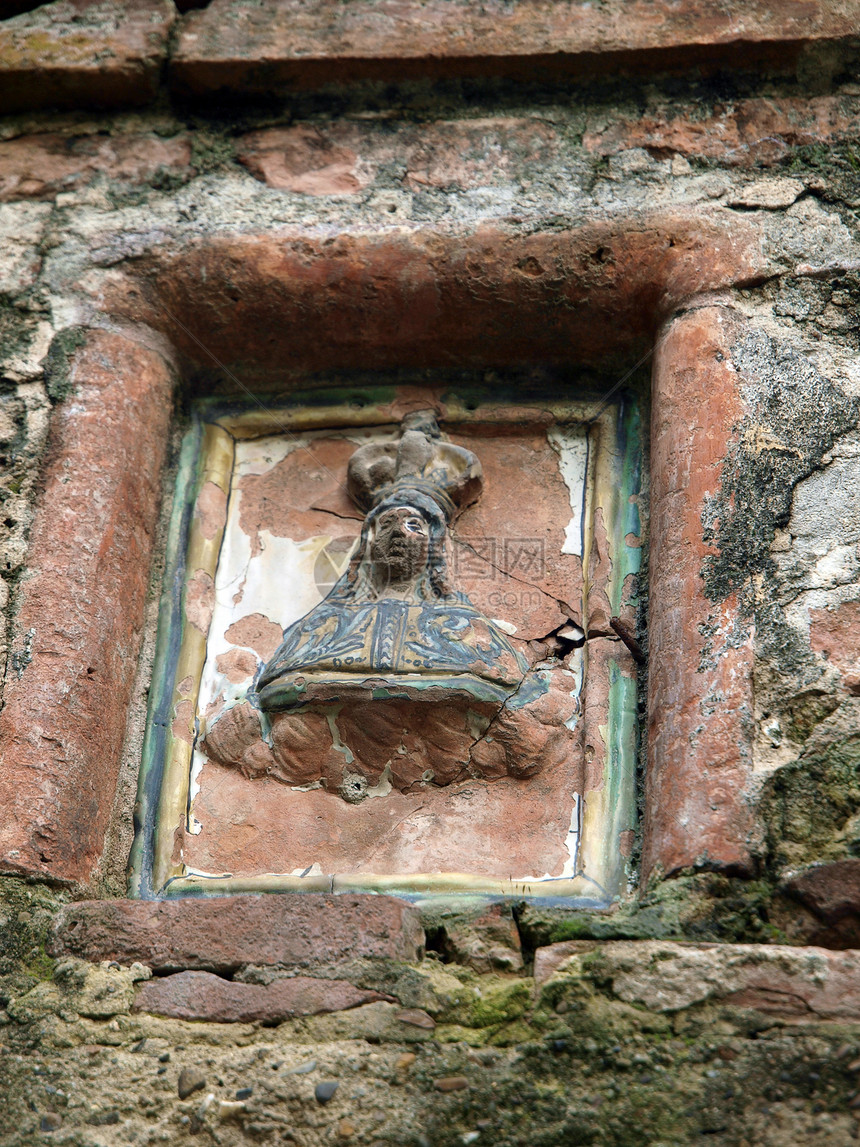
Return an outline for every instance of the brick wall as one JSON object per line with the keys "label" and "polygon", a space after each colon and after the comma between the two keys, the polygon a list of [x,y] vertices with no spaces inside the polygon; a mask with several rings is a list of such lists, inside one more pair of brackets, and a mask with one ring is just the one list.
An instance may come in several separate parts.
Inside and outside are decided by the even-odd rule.
{"label": "brick wall", "polygon": [[[859,1041],[854,947],[860,948],[857,709],[860,534],[857,347],[860,258],[860,7],[855,3],[718,4],[426,3],[219,0],[179,13],[171,2],[57,1],[0,20],[0,544],[5,676],[0,728],[0,936],[0,1142],[255,1142],[445,1144],[593,1143],[844,1144],[854,1138]],[[604,395],[624,379],[650,407],[650,588],[638,635],[650,658],[640,677],[644,730],[636,888],[605,913],[520,903],[411,906],[382,897],[242,897],[155,904],[124,899],[140,751],[177,423],[197,395],[284,394],[334,379],[566,369]]]}

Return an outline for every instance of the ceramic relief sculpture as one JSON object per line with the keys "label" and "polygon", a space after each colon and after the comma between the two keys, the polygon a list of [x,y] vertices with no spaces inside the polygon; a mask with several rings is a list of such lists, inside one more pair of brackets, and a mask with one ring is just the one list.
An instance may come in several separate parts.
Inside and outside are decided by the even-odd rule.
{"label": "ceramic relief sculpture", "polygon": [[207,758],[249,776],[271,776],[288,784],[318,786],[352,803],[396,789],[404,792],[417,785],[446,785],[466,777],[529,776],[563,758],[568,746],[567,713],[552,702],[550,673],[530,664],[503,631],[451,583],[448,530],[458,514],[481,498],[482,466],[474,452],[446,441],[431,411],[406,415],[397,441],[371,442],[354,451],[347,468],[347,491],[365,516],[359,542],[345,572],[322,601],[285,630],[281,645],[258,673],[252,690],[216,718],[201,744]]}
{"label": "ceramic relief sculpture", "polygon": [[198,403],[183,443],[170,529],[133,857],[133,887],[145,896],[265,891],[383,891],[431,897],[480,892],[605,906],[624,888],[635,820],[637,687],[635,663],[611,623],[633,621],[640,554],[639,481],[641,426],[636,404],[615,404],[593,418],[593,405],[551,389],[530,391],[527,404],[478,384],[463,392],[428,386],[424,378],[393,387],[297,392],[292,403],[272,409],[207,399]]}

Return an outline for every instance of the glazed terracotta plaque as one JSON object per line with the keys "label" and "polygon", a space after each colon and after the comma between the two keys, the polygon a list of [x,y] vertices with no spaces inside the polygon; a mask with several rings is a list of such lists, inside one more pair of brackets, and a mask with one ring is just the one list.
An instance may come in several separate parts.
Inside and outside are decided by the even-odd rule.
{"label": "glazed terracotta plaque", "polygon": [[575,403],[516,409],[484,403],[426,402],[413,392],[402,408],[364,406],[360,420],[341,407],[237,412],[202,406],[186,442],[176,500],[141,793],[141,823],[135,850],[135,890],[144,895],[252,889],[375,889],[419,895],[485,893],[564,897],[582,903],[608,903],[622,890],[633,821],[636,693],[635,664],[617,629],[629,629],[639,550],[636,412],[615,406],[587,423]]}

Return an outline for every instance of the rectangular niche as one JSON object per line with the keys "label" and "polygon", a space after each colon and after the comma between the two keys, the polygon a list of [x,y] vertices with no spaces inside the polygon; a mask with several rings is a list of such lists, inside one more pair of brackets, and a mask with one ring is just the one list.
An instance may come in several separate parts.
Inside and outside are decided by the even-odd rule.
{"label": "rectangular niche", "polygon": [[[377,403],[368,395],[320,406],[320,392],[278,410],[200,402],[183,446],[171,525],[132,864],[134,895],[163,896],[246,891],[376,891],[418,896],[470,893],[559,898],[576,905],[608,904],[625,890],[635,825],[636,665],[609,622],[617,617],[632,630],[640,552],[640,425],[637,406],[626,399],[594,416],[594,403],[555,399],[526,406],[405,387]],[[498,696],[495,681],[472,681],[470,698],[451,701],[436,679],[402,671],[394,685],[373,675],[364,699],[348,701],[338,692],[342,658],[323,675],[327,701],[295,705],[289,714],[262,712],[256,682],[289,627],[318,606],[356,563],[364,513],[347,491],[347,466],[357,449],[371,447],[369,457],[394,457],[405,428],[422,411],[435,411],[442,437],[483,469],[483,490],[449,525],[443,544],[448,593],[432,618],[456,612],[464,641],[497,648],[482,672],[502,678],[502,662],[521,666],[523,683]],[[417,612],[397,604],[387,609],[383,627]]]}

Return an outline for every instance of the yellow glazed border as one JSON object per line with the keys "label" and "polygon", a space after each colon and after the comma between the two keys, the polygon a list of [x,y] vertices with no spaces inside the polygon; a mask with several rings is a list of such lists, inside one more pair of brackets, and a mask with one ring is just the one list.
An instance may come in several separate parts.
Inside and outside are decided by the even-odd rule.
{"label": "yellow glazed border", "polygon": [[[357,892],[423,896],[472,895],[563,899],[574,901],[606,900],[605,889],[618,886],[618,835],[625,810],[613,806],[608,785],[583,794],[578,860],[580,872],[571,878],[519,881],[494,879],[467,873],[408,874],[340,874],[300,877],[277,873],[247,877],[189,872],[181,859],[180,844],[188,821],[193,725],[208,636],[185,620],[185,596],[190,578],[201,572],[214,580],[226,521],[214,535],[207,537],[195,512],[189,530],[186,554],[182,637],[174,676],[172,713],[175,725],[168,731],[166,757],[155,827],[152,882],[154,894],[171,896],[252,892]],[[202,425],[201,466],[194,496],[208,483],[214,483],[229,501],[236,441],[292,432],[392,425],[395,419],[384,407],[368,405],[356,410],[338,406],[286,410],[257,409],[223,416]],[[589,444],[583,531],[584,618],[588,618],[589,570],[596,505],[611,506],[616,494],[617,467],[609,444],[614,443],[617,406],[606,407],[588,427]],[[515,408],[517,424],[585,424],[589,410],[587,402],[561,402],[548,406]],[[497,406],[468,409],[460,404],[446,404],[442,418],[446,424],[505,424]],[[180,705],[193,716],[187,727],[179,726]],[[584,689],[588,688],[586,640]]]}

